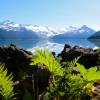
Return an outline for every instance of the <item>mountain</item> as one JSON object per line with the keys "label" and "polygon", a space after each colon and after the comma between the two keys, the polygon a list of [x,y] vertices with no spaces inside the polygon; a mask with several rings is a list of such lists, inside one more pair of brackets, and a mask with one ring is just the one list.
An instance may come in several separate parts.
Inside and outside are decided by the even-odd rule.
{"label": "mountain", "polygon": [[62,34],[54,35],[56,36],[50,38],[54,39],[60,39],[73,38],[87,38],[95,33],[95,30],[94,30],[90,28],[85,25],[81,26],[83,27],[78,28],[70,26],[67,30],[66,28],[67,31]]}
{"label": "mountain", "polygon": [[39,38],[44,39],[45,38],[46,39],[51,36],[53,36],[57,34],[62,34],[60,33],[66,32],[66,29],[56,29],[51,27],[47,27],[35,25],[27,25],[17,24],[8,20],[5,20],[7,21],[2,21],[4,22],[0,23],[0,38],[34,38],[37,39],[37,38],[41,39]]}
{"label": "mountain", "polygon": [[35,25],[27,25],[17,24],[8,20],[7,20],[1,23],[0,24],[0,36],[1,40],[3,38],[7,39],[5,38],[23,38],[21,39],[26,38],[41,39],[46,39],[51,38],[55,39],[64,38],[86,38],[90,36],[94,33],[96,32],[94,30],[90,28],[85,25],[80,28],[73,27],[71,26],[68,28],[63,28],[59,29],[55,28],[47,27]]}
{"label": "mountain", "polygon": [[41,38],[42,39],[47,38],[52,35],[54,35],[54,33],[57,34],[52,30],[51,30],[47,27],[45,27],[34,25],[35,26],[31,25],[27,25],[17,24],[8,20],[5,21],[1,23],[0,24],[0,38],[29,38],[40,39]]}
{"label": "mountain", "polygon": [[2,22],[0,25],[0,37],[1,39],[14,38],[22,38],[20,39],[27,38],[36,38],[37,40],[38,37],[35,33],[30,30],[28,30],[23,26],[20,24],[16,24],[13,22],[11,22],[7,20],[7,21]]}
{"label": "mountain", "polygon": [[55,32],[53,28],[52,29],[48,27],[45,27],[36,25],[32,26],[34,25],[26,25],[24,26],[27,30],[31,30],[31,31],[36,33],[39,37],[44,37],[42,38],[46,37],[46,38],[50,36],[52,36],[56,34],[56,30]]}
{"label": "mountain", "polygon": [[100,39],[100,31],[97,32],[88,38],[91,39]]}

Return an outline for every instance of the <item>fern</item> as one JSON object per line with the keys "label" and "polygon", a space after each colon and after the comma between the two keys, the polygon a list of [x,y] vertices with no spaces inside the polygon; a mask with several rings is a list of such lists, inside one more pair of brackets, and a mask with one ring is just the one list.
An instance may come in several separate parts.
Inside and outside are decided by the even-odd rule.
{"label": "fern", "polygon": [[8,77],[7,74],[7,69],[4,70],[4,65],[2,64],[0,64],[0,93],[2,96],[3,100],[14,100],[14,96],[13,85],[12,76],[11,73]]}
{"label": "fern", "polygon": [[84,79],[86,80],[88,78],[86,77],[87,71],[84,66],[78,63],[77,62],[77,67],[79,71],[83,78]]}
{"label": "fern", "polygon": [[76,65],[79,58],[75,58],[73,61],[69,62],[66,63],[66,62],[62,64],[66,64],[63,66],[66,67],[62,69],[65,70],[62,72],[64,72],[63,76],[56,78],[55,77],[55,81],[53,81],[50,83],[48,89],[47,87],[47,91],[44,96],[44,100],[79,100],[77,99],[81,96],[82,92],[82,88],[86,85],[86,82],[82,79],[80,74],[76,75],[72,74],[72,72],[75,66]]}
{"label": "fern", "polygon": [[71,78],[69,82],[69,94],[68,94],[71,99],[71,100],[75,99],[73,100],[76,100],[80,97],[82,93],[82,89],[86,84],[86,82],[81,79],[83,78],[80,78],[80,75],[73,75],[69,78]]}
{"label": "fern", "polygon": [[34,60],[34,57],[33,57],[31,65],[35,65],[39,63],[46,65],[44,67],[50,71],[52,75],[53,75],[57,76],[55,75],[62,76],[63,74],[63,70],[60,64],[57,62],[52,54],[53,53],[50,53],[47,49],[41,50],[37,49],[35,52],[36,56]]}
{"label": "fern", "polygon": [[84,87],[91,88],[92,86],[94,85],[92,85],[94,81],[100,79],[100,69],[99,71],[96,67],[92,67],[88,69],[84,69],[86,68],[82,65],[77,63],[77,67],[80,72],[81,75],[84,81],[87,81],[88,84]]}
{"label": "fern", "polygon": [[[54,57],[47,49],[41,50],[37,49],[35,52],[35,55],[33,55],[31,65],[35,65],[39,63],[43,64],[43,67],[49,70],[51,73],[53,79],[50,79],[49,82],[49,86],[47,87],[47,91],[44,92],[44,100],[77,100],[81,99],[81,96],[88,96],[88,94],[84,90],[88,88],[91,89],[93,88],[91,88],[93,85],[93,81],[99,79],[100,79],[100,70],[96,70],[98,69],[95,67],[90,68],[88,69],[84,69],[86,68],[82,65],[78,63],[77,62],[80,57],[76,58],[72,61],[71,62],[67,62],[61,63],[63,66],[60,65],[58,61],[56,61]],[[80,73],[76,74],[72,73],[75,67],[79,70]],[[58,76],[60,77],[57,77]]]}
{"label": "fern", "polygon": [[68,71],[67,72],[71,74],[73,70],[76,65],[78,60],[79,60],[80,57],[76,57],[78,58],[74,58],[72,61],[68,62],[70,61],[64,62],[62,62],[62,67],[63,65],[66,69],[67,68]]}

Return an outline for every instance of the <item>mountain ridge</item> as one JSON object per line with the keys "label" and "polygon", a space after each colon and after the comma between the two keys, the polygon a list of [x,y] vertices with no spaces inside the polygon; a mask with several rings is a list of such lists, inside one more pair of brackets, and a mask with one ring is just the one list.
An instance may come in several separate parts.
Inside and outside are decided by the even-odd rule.
{"label": "mountain ridge", "polygon": [[[8,33],[13,31],[13,32],[17,33],[15,32],[21,32],[21,36],[22,34],[22,32],[24,36],[24,32],[21,31],[27,31],[29,35],[29,32],[31,32],[31,35],[37,35],[37,37],[42,38],[40,37],[44,38],[45,36],[45,38],[52,37],[50,38],[60,36],[64,35],[65,38],[66,36],[69,37],[74,37],[76,38],[78,36],[79,37],[86,32],[87,32],[87,33],[89,36],[94,34],[91,33],[95,33],[95,30],[94,30],[90,28],[85,25],[83,25],[83,26],[79,28],[71,26],[68,28],[63,28],[59,29],[55,28],[57,29],[51,27],[47,27],[35,25],[31,25],[31,24],[29,25],[17,24],[8,20],[5,21],[4,20],[1,24],[0,22],[0,30],[3,31],[4,31],[4,33],[8,32]],[[79,36],[77,35],[81,35]],[[87,39],[87,36],[86,37]]]}
{"label": "mountain ridge", "polygon": [[89,37],[89,39],[100,39],[100,31],[97,31],[96,33]]}

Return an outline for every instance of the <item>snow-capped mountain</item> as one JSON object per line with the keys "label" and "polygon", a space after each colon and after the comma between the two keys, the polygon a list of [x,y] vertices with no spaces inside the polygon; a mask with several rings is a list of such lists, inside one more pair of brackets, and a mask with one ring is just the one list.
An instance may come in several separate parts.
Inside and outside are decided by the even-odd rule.
{"label": "snow-capped mountain", "polygon": [[55,36],[51,38],[53,39],[59,39],[72,38],[87,38],[95,33],[95,30],[94,30],[90,28],[85,25],[81,26],[83,27],[78,28],[70,26],[68,30],[67,28],[67,31],[62,34],[55,35]]}
{"label": "snow-capped mountain", "polygon": [[31,30],[33,32],[37,33],[37,35],[44,35],[48,37],[52,35],[54,35],[55,32],[50,30],[48,27],[39,26],[35,25],[34,26],[32,25],[26,25],[24,26],[27,30]]}
{"label": "snow-capped mountain", "polygon": [[70,37],[74,38],[72,37],[77,38],[77,37],[81,38],[87,38],[95,33],[95,31],[94,30],[90,28],[85,25],[80,28],[73,27],[71,26],[68,28],[63,28],[59,29],[50,27],[47,27],[35,25],[27,25],[17,24],[8,20],[5,21],[1,23],[0,24],[0,38],[37,38],[35,39],[39,38],[43,38],[42,39],[51,37],[56,38],[66,38]]}
{"label": "snow-capped mountain", "polygon": [[17,38],[22,38],[20,39],[25,38],[32,38],[36,39],[40,38],[36,35],[37,34],[31,31],[32,30],[27,30],[24,26],[24,25],[13,23],[15,22],[11,22],[8,20],[6,21],[5,21],[1,23],[0,24],[0,39],[14,38],[12,39]]}
{"label": "snow-capped mountain", "polygon": [[17,24],[8,20],[1,22],[0,25],[0,29],[3,29],[8,31],[12,30],[16,31],[17,30],[21,30],[19,29],[23,26],[21,24]]}
{"label": "snow-capped mountain", "polygon": [[35,25],[27,25],[17,24],[8,20],[5,20],[7,21],[2,21],[4,22],[0,23],[0,30],[6,31],[9,32],[13,31],[14,32],[21,32],[27,30],[25,31],[30,31],[32,33],[38,36],[38,37],[47,38],[50,36],[53,36],[55,34],[60,33],[58,32],[52,28],[46,27]]}

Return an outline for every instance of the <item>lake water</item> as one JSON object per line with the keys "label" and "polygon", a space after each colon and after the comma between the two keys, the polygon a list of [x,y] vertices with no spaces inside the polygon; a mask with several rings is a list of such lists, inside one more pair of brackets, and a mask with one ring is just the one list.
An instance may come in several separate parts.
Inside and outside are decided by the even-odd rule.
{"label": "lake water", "polygon": [[57,53],[61,52],[63,50],[64,46],[64,44],[68,44],[72,46],[77,45],[88,48],[95,48],[100,47],[100,39],[94,40],[80,39],[65,39],[67,40],[63,39],[58,39],[52,40],[48,40],[44,39],[46,40],[42,40],[28,39],[0,39],[0,45],[10,45],[12,43],[16,45],[17,47],[26,49],[27,50],[34,52],[35,49],[38,48],[42,48],[40,49],[45,48],[47,48],[52,51],[55,51]]}

